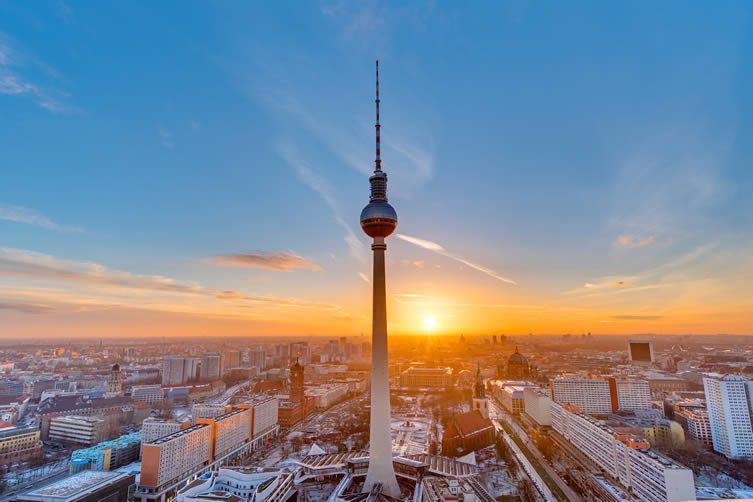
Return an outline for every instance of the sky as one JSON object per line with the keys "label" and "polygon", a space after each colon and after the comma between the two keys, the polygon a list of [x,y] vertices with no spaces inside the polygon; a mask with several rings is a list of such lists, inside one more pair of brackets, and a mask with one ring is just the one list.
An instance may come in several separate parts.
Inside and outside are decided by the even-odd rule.
{"label": "sky", "polygon": [[477,2],[470,8],[459,2],[288,1],[272,2],[30,2],[0,0],[0,338],[279,335],[361,335],[370,333],[371,268],[369,243],[357,220],[367,200],[374,155],[374,60],[379,57],[383,166],[389,177],[389,197],[400,218],[397,232],[387,240],[388,328],[392,334],[653,333],[753,333],[753,11],[749,2]]}

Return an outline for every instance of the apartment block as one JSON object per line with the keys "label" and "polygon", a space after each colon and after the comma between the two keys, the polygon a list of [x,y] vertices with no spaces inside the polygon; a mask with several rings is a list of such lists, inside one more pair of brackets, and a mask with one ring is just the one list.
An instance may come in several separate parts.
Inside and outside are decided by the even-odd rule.
{"label": "apartment block", "polygon": [[691,470],[650,449],[648,441],[632,434],[619,433],[608,427],[601,421],[589,416],[573,405],[553,402],[551,406],[552,428],[571,443],[612,478],[630,491],[639,500],[649,502],[682,502],[695,499],[695,490],[693,474]]}

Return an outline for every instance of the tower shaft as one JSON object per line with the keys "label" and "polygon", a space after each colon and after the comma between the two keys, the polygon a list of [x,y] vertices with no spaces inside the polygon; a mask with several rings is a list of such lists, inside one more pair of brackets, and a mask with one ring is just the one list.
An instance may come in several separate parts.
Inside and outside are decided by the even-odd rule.
{"label": "tower shaft", "polygon": [[375,237],[372,244],[373,256],[373,308],[372,331],[371,409],[370,432],[370,458],[364,491],[369,491],[378,483],[382,483],[382,492],[393,497],[399,497],[400,493],[392,461],[392,445],[390,427],[390,409],[386,299],[385,258],[386,245],[383,237]]}

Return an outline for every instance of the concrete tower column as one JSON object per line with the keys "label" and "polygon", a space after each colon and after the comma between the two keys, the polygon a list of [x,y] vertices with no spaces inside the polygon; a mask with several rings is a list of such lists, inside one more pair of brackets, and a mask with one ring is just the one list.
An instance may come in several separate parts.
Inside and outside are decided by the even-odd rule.
{"label": "concrete tower column", "polygon": [[383,237],[375,237],[372,244],[373,256],[373,299],[371,399],[370,440],[370,461],[364,491],[370,491],[375,484],[382,483],[382,493],[399,498],[400,492],[392,461],[392,445],[390,427],[390,405],[386,303],[385,258],[386,245]]}

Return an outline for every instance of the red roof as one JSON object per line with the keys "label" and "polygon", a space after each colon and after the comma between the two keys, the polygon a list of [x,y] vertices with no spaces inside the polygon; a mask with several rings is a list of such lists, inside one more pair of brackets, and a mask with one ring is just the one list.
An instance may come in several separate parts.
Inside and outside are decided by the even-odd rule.
{"label": "red roof", "polygon": [[283,389],[285,386],[285,380],[268,380],[266,381],[260,381],[256,383],[253,389],[253,393],[262,393],[275,391]]}
{"label": "red roof", "polygon": [[493,426],[491,420],[483,418],[483,417],[477,409],[473,411],[457,415],[454,418],[454,423],[460,436],[465,437],[478,433]]}

